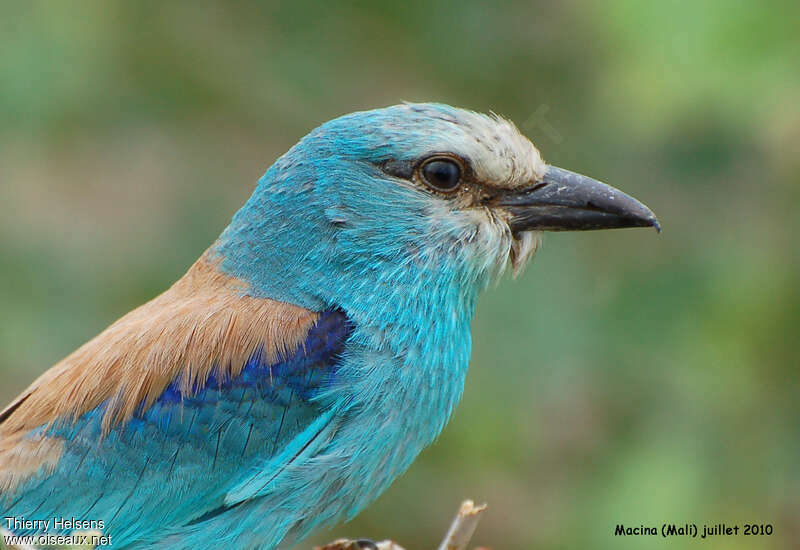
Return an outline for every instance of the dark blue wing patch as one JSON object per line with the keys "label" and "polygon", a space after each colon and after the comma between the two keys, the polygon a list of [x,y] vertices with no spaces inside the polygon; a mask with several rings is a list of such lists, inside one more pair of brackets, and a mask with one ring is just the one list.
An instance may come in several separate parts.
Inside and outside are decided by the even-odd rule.
{"label": "dark blue wing patch", "polygon": [[[312,327],[302,345],[290,355],[282,358],[276,363],[269,364],[263,360],[262,349],[257,350],[248,361],[239,376],[220,380],[218,368],[214,369],[202,386],[194,388],[186,395],[181,391],[181,380],[174,380],[158,399],[155,404],[176,403],[193,399],[198,396],[205,395],[206,390],[242,392],[254,388],[268,391],[285,386],[291,388],[297,397],[307,400],[319,388],[335,375],[336,367],[336,357],[343,351],[344,344],[352,330],[351,324],[344,313],[338,310],[329,310],[321,313],[319,319]],[[274,397],[278,398],[277,392]]]}

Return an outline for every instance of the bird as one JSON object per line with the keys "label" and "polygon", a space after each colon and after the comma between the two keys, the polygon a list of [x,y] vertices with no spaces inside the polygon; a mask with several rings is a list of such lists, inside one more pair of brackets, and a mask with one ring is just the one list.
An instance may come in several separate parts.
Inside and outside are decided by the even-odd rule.
{"label": "bird", "polygon": [[127,314],[45,372],[0,413],[0,508],[6,529],[18,534],[68,533],[77,528],[101,530],[113,548],[290,548],[315,530],[351,519],[376,499],[444,429],[462,394],[471,351],[471,324],[479,293],[509,269],[518,274],[536,252],[543,232],[660,226],[655,214],[641,202],[602,182],[545,163],[538,149],[509,119],[437,103],[405,103],[341,116],[316,127],[270,166],[230,224],[178,281],[160,295]]}

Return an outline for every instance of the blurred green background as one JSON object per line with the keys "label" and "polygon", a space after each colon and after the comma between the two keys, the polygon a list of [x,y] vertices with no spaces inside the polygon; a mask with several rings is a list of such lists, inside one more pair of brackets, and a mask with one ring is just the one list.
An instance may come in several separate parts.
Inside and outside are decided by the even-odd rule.
{"label": "blurred green background", "polygon": [[[663,221],[664,233],[640,230],[548,235],[532,266],[516,281],[506,280],[482,298],[474,324],[474,356],[463,401],[446,432],[380,500],[350,524],[316,536],[318,542],[341,536],[393,538],[411,550],[435,547],[463,497],[490,503],[474,542],[508,550],[579,548],[787,548],[800,546],[800,250],[800,6],[799,2],[717,1],[647,3],[630,0],[600,2],[384,2],[252,4],[213,2],[97,2],[1,2],[0,14],[0,399],[4,404],[41,372],[128,310],[168,287],[215,238],[273,160],[317,124],[347,112],[401,102],[434,100],[504,115],[514,120],[552,163],[606,180],[648,203]],[[613,537],[614,526],[686,523],[773,523],[773,537],[694,540]]]}

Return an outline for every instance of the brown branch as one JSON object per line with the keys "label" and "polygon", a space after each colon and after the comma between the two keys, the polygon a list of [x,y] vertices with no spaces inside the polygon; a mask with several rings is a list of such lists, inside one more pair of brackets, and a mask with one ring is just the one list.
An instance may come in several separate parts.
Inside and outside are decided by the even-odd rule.
{"label": "brown branch", "polygon": [[[438,550],[466,550],[479,521],[481,515],[488,507],[484,504],[477,506],[470,499],[461,503],[460,508]],[[359,544],[357,540],[345,539],[339,539],[321,547],[315,547],[315,550],[362,550],[366,547]],[[385,540],[376,543],[378,550],[405,550],[398,544],[389,540]]]}
{"label": "brown branch", "polygon": [[486,504],[475,506],[472,500],[467,500],[462,503],[458,513],[453,521],[445,538],[440,545],[438,550],[466,550],[469,543],[476,528],[481,515],[487,508]]}

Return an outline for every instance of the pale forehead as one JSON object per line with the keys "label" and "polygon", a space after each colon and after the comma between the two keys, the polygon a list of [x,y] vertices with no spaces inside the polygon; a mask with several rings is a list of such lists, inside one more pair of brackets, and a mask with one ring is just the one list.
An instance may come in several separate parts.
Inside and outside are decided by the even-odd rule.
{"label": "pale forehead", "polygon": [[545,172],[546,166],[538,150],[516,127],[512,122],[495,115],[486,115],[452,107],[447,109],[435,108],[425,105],[408,105],[407,107],[429,116],[431,121],[431,132],[427,141],[430,147],[462,156],[470,161],[478,180],[500,187],[514,187],[527,184],[541,178]]}

